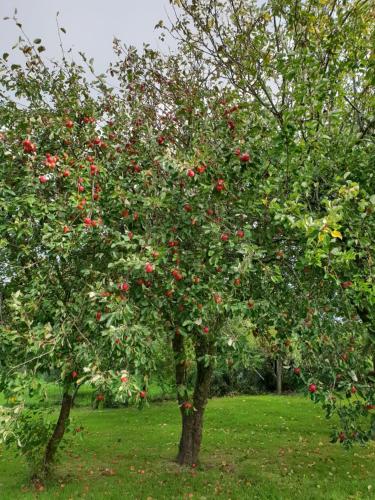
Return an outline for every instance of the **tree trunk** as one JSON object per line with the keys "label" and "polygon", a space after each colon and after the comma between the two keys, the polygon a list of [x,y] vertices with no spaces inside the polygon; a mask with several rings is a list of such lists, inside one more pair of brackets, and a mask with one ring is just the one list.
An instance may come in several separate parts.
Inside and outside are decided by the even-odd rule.
{"label": "tree trunk", "polygon": [[193,459],[193,436],[194,414],[186,414],[186,410],[181,409],[182,424],[182,428],[177,458],[177,462],[182,465],[185,464],[191,464],[195,463]]}
{"label": "tree trunk", "polygon": [[190,465],[197,464],[202,440],[203,426],[203,417],[208,398],[210,383],[212,374],[212,370],[211,366],[205,367],[203,363],[197,362],[197,379],[194,392],[193,403],[193,408],[188,415],[186,410],[181,406],[182,422],[182,429],[177,460],[180,465]]}
{"label": "tree trunk", "polygon": [[72,395],[68,392],[64,392],[61,404],[59,417],[57,422],[53,433],[46,447],[44,458],[44,472],[48,473],[50,467],[54,460],[56,452],[63,437],[65,432],[71,409],[73,399]]}
{"label": "tree trunk", "polygon": [[208,354],[212,354],[213,346],[208,340],[204,339],[196,345],[195,350],[196,357],[197,373],[193,399],[193,408],[189,409],[184,408],[183,403],[188,400],[188,393],[186,387],[186,372],[183,361],[184,354],[184,341],[182,336],[176,336],[173,346],[175,352],[176,368],[176,380],[177,386],[184,387],[184,385],[186,390],[182,393],[178,390],[178,400],[180,407],[182,422],[182,429],[177,458],[179,465],[190,465],[197,464],[202,440],[203,424],[203,417],[208,398],[209,390],[213,370],[211,362],[207,367],[202,357]]}
{"label": "tree trunk", "polygon": [[276,380],[277,390],[277,394],[280,395],[282,394],[282,371],[283,367],[282,360],[281,358],[277,358],[276,361]]}

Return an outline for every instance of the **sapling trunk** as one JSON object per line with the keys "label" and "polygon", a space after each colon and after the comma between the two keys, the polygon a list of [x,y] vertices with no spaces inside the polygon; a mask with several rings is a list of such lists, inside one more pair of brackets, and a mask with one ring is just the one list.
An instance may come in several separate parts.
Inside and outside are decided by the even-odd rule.
{"label": "sapling trunk", "polygon": [[69,418],[72,406],[73,398],[69,391],[64,391],[60,409],[59,415],[54,431],[47,444],[45,451],[43,463],[44,471],[46,473],[48,473],[52,464],[54,461],[56,453],[61,442],[64,436]]}

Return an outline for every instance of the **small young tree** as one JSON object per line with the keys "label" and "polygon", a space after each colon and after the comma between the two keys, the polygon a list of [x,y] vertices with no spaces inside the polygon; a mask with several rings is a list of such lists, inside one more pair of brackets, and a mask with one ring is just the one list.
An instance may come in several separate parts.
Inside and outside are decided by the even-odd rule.
{"label": "small young tree", "polygon": [[[0,343],[1,347],[1,387],[15,403],[22,405],[27,391],[31,395],[41,391],[40,377],[47,375],[61,386],[62,397],[59,417],[53,426],[40,412],[11,410],[12,419],[3,419],[13,432],[3,431],[5,442],[15,441],[32,463],[36,476],[48,473],[67,428],[74,394],[82,382],[91,382],[100,390],[110,385],[122,399],[136,395],[136,399],[143,399],[143,393],[127,372],[137,375],[149,371],[153,365],[153,344],[145,335],[149,331],[144,327],[141,333],[134,316],[124,323],[120,317],[110,316],[107,301],[112,294],[119,300],[126,300],[126,285],[117,282],[117,275],[111,275],[108,266],[112,260],[111,247],[122,234],[122,222],[111,220],[110,212],[121,166],[112,160],[117,147],[108,110],[111,90],[100,80],[88,81],[82,67],[65,59],[59,65],[49,64],[41,59],[42,46],[40,39],[34,42],[21,38],[18,46],[26,58],[25,65],[7,64],[8,54],[2,56],[0,71],[0,121],[2,130],[0,140],[0,175],[1,289]],[[29,431],[31,424],[35,425],[34,433]]]}

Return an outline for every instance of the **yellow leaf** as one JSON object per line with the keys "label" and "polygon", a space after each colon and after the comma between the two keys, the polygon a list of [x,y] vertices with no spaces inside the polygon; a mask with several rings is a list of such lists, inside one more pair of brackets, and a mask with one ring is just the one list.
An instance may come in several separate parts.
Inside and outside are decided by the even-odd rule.
{"label": "yellow leaf", "polygon": [[340,231],[336,230],[333,230],[331,233],[331,235],[332,237],[342,239],[342,235]]}

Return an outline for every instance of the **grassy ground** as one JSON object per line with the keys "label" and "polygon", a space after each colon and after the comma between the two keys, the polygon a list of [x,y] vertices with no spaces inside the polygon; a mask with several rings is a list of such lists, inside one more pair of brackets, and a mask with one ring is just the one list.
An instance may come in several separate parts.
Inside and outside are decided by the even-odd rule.
{"label": "grassy ground", "polygon": [[250,396],[211,400],[207,409],[203,447],[201,456],[202,464],[195,469],[182,469],[173,463],[179,434],[179,417],[175,403],[155,403],[141,412],[134,408],[116,410],[92,411],[86,408],[74,409],[74,425],[83,425],[86,429],[81,440],[77,439],[62,454],[54,484],[48,482],[39,494],[27,481],[27,470],[23,462],[11,453],[0,449],[0,500],[29,499],[39,497],[47,499],[59,498],[70,499],[143,499],[147,500],[172,499],[286,499],[375,499],[375,447],[373,443],[366,448],[357,448],[348,452],[337,445],[329,445],[329,426],[317,407],[301,397]]}

